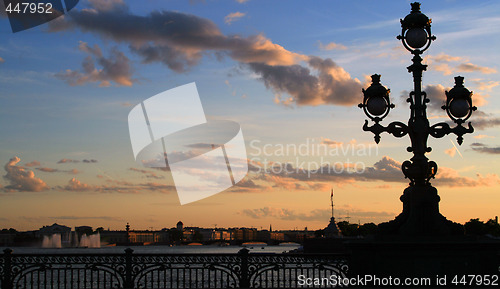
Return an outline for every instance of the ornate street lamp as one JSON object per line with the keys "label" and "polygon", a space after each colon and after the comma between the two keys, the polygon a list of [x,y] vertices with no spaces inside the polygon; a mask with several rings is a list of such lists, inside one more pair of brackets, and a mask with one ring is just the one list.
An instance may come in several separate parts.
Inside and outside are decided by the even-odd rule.
{"label": "ornate street lamp", "polygon": [[407,101],[410,105],[411,114],[407,124],[398,121],[390,123],[386,128],[380,124],[394,106],[390,101],[389,96],[390,90],[380,84],[380,75],[372,75],[372,84],[363,93],[363,101],[359,106],[374,123],[371,127],[366,120],[362,130],[374,133],[375,142],[379,143],[381,133],[386,132],[399,138],[408,134],[412,144],[406,150],[413,153],[413,158],[402,163],[402,170],[405,176],[410,182],[400,199],[403,203],[403,211],[396,219],[380,226],[382,233],[408,235],[445,235],[461,233],[458,226],[440,214],[438,204],[440,200],[436,190],[429,181],[437,174],[437,164],[430,160],[424,155],[432,150],[426,145],[429,135],[436,138],[440,138],[451,133],[457,134],[457,142],[462,145],[463,135],[475,131],[469,121],[467,128],[462,126],[476,108],[472,104],[472,93],[463,86],[463,77],[455,77],[455,85],[451,90],[446,92],[446,104],[442,107],[457,126],[451,128],[449,124],[443,122],[430,126],[426,113],[427,104],[430,100],[422,89],[422,72],[426,70],[427,65],[422,64],[421,54],[429,48],[432,41],[437,38],[431,34],[431,20],[420,11],[420,3],[416,2],[411,4],[411,13],[401,20],[402,32],[397,38],[402,41],[403,46],[413,54],[412,63],[407,69],[413,75],[414,89],[409,95]]}

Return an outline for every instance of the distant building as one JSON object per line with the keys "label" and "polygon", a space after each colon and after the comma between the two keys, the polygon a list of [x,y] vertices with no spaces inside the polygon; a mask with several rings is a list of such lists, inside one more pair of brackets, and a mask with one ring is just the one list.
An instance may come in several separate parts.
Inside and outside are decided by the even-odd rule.
{"label": "distant building", "polygon": [[46,226],[44,226],[38,230],[38,233],[43,236],[44,235],[61,234],[69,234],[70,231],[71,233],[71,228],[63,225],[60,225],[56,223],[52,224],[54,225]]}
{"label": "distant building", "polygon": [[181,232],[184,230],[183,225],[184,224],[180,221],[179,221],[176,226],[177,230]]}
{"label": "distant building", "polygon": [[13,244],[16,235],[15,233],[5,232],[0,232],[0,246],[9,246]]}
{"label": "distant building", "polygon": [[43,226],[43,227],[39,229],[37,233],[38,237],[49,236],[53,236],[51,235],[57,234],[61,236],[61,241],[62,243],[66,243],[70,242],[71,230],[71,228],[63,225],[60,225],[56,223],[52,224],[54,225],[47,226]]}
{"label": "distant building", "polygon": [[75,231],[80,235],[87,234],[85,235],[89,235],[93,233],[93,228],[90,226],[77,226],[79,227],[75,227]]}
{"label": "distant building", "polygon": [[155,239],[157,243],[164,244],[170,242],[170,238],[168,230],[164,229],[163,229],[160,231],[153,232],[155,233]]}
{"label": "distant building", "polygon": [[101,241],[102,243],[113,244],[124,244],[128,242],[127,233],[126,231],[118,231],[104,230],[100,232]]}
{"label": "distant building", "polygon": [[327,238],[338,238],[342,237],[342,235],[341,231],[337,225],[335,221],[334,214],[334,198],[333,200],[334,194],[333,190],[332,188],[331,195],[331,217],[330,221],[328,225],[324,230],[324,236]]}
{"label": "distant building", "polygon": [[284,241],[297,242],[302,242],[306,239],[315,237],[314,236],[314,232],[306,230],[285,230],[280,232],[284,234]]}
{"label": "distant building", "polygon": [[266,230],[262,230],[257,232],[257,240],[266,242],[273,241],[285,241],[285,234],[282,232],[274,232]]}
{"label": "distant building", "polygon": [[285,241],[285,237],[284,233],[278,232],[271,232],[270,235],[271,240],[276,241]]}
{"label": "distant building", "polygon": [[201,234],[202,238],[203,241],[207,241],[216,240],[218,239],[217,232],[216,230],[212,229],[201,229],[197,231]]}
{"label": "distant building", "polygon": [[195,227],[186,227],[184,233],[184,239],[187,241],[194,239],[194,234],[200,233],[201,237],[202,237],[202,241],[228,241],[232,240],[232,233],[224,229],[199,228]]}
{"label": "distant building", "polygon": [[230,231],[224,230],[218,230],[216,233],[216,239],[214,240],[219,240],[228,241],[232,240],[232,235]]}
{"label": "distant building", "polygon": [[233,240],[246,241],[253,241],[257,240],[257,230],[253,228],[239,228],[233,230]]}
{"label": "distant building", "polygon": [[330,222],[326,228],[324,230],[324,236],[327,238],[337,238],[342,237],[342,235],[341,231],[335,221],[335,217],[331,217]]}
{"label": "distant building", "polygon": [[193,241],[194,233],[194,231],[190,230],[184,230],[182,233],[183,239],[184,241],[188,241],[189,242]]}
{"label": "distant building", "polygon": [[129,231],[129,240],[131,243],[135,243],[150,244],[157,242],[156,237],[158,236],[152,231]]}

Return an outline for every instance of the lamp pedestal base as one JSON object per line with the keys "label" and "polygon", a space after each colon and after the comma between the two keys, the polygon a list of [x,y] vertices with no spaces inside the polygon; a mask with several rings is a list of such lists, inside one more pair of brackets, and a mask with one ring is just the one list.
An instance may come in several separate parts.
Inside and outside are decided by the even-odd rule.
{"label": "lamp pedestal base", "polygon": [[422,236],[438,236],[461,235],[465,234],[461,225],[446,219],[439,211],[439,204],[440,198],[437,193],[437,189],[430,185],[412,185],[406,188],[400,199],[403,203],[403,212],[393,220],[379,225],[379,234],[384,235]]}
{"label": "lamp pedestal base", "polygon": [[[406,278],[413,280],[418,277],[428,278],[429,282],[426,286],[390,286],[390,288],[422,288],[426,287],[439,288],[456,288],[452,282],[454,276],[466,276],[470,274],[498,276],[500,258],[498,254],[500,247],[500,241],[486,237],[458,236],[434,236],[430,237],[406,236],[380,236],[372,238],[345,240],[345,246],[350,253],[349,266],[349,277],[364,276],[375,276],[380,279],[387,278],[404,280]],[[381,288],[373,283],[359,287],[368,288]],[[477,288],[483,286],[478,286],[474,283],[469,288]]]}

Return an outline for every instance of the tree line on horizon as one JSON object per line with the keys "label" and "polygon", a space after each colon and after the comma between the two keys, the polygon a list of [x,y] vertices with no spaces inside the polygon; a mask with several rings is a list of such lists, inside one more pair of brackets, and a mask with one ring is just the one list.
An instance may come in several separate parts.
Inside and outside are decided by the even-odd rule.
{"label": "tree line on horizon", "polygon": [[[489,219],[488,221],[484,222],[478,218],[474,218],[462,225],[458,223],[458,225],[462,226],[466,235],[480,236],[487,235],[498,237],[500,237],[500,225],[496,219]],[[362,225],[351,223],[347,221],[342,221],[337,223],[338,227],[342,232],[343,236],[362,236],[375,235],[378,231],[378,225],[372,222],[363,224]],[[11,234],[22,233],[13,228],[6,229],[0,230],[0,234]],[[180,233],[175,230],[169,230],[172,236],[170,236],[173,240],[180,239],[181,237]],[[315,237],[320,237],[324,236],[324,229],[314,231]],[[99,232],[104,229],[100,227],[95,230],[95,232]],[[198,240],[200,236],[196,236]]]}
{"label": "tree line on horizon", "polygon": [[[477,236],[492,235],[490,236],[500,237],[500,225],[496,219],[490,219],[485,222],[482,221],[478,218],[470,219],[470,220],[464,224],[456,224],[462,227],[466,235]],[[357,224],[350,223],[347,221],[342,221],[337,223],[338,226],[341,231],[343,236],[351,237],[360,236],[364,236],[373,235],[377,234],[378,230],[378,225],[374,223],[366,223],[361,225]],[[320,237],[324,236],[324,229],[320,229],[315,231],[315,237]]]}

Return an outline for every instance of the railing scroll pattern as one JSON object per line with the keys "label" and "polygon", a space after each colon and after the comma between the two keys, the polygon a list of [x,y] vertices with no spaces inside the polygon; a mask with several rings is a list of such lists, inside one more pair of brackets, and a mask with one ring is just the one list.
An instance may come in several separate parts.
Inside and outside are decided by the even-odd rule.
{"label": "railing scroll pattern", "polygon": [[271,254],[251,254],[244,248],[237,254],[134,254],[132,249],[126,249],[124,254],[14,254],[7,248],[0,257],[0,289],[55,289],[90,288],[94,289],[109,288],[281,288],[296,288],[301,286],[297,283],[299,275],[317,278],[333,276],[347,277],[347,259],[345,255]]}

